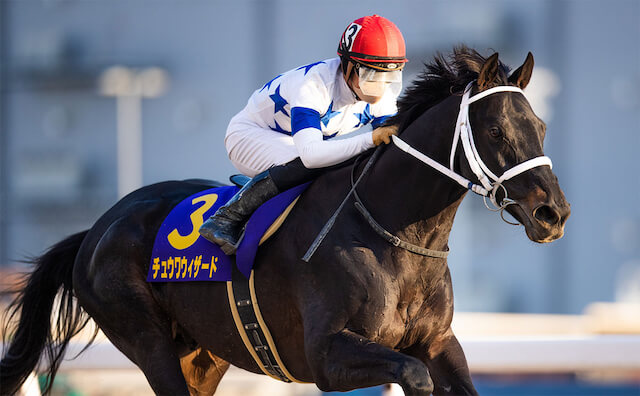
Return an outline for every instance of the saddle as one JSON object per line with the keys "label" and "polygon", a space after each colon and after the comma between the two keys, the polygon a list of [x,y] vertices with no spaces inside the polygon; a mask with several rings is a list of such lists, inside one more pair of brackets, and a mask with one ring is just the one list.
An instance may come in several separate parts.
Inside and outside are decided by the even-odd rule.
{"label": "saddle", "polygon": [[230,281],[232,277],[232,267],[236,266],[245,277],[249,278],[258,247],[276,232],[291,211],[301,193],[308,187],[308,183],[290,189],[269,200],[254,212],[245,227],[245,234],[234,257],[226,256],[218,246],[199,236],[198,230],[202,223],[233,196],[249,178],[242,175],[235,175],[230,179],[235,185],[210,188],[201,191],[186,198],[176,205],[166,217],[157,232],[154,244],[147,278],[147,282],[206,281]]}
{"label": "saddle", "polygon": [[274,234],[284,222],[301,195],[310,183],[303,184],[286,191],[268,201],[255,211],[245,226],[245,234],[233,258],[223,253],[219,246],[199,236],[198,230],[201,224],[251,179],[243,175],[233,175],[229,179],[234,185],[206,189],[186,198],[173,208],[161,225],[156,235],[147,280],[151,282],[226,281],[228,299],[233,318],[243,343],[262,371],[268,376],[286,382],[299,382],[286,369],[279,356],[274,342],[260,312],[254,287],[254,277],[253,266],[258,247]]}

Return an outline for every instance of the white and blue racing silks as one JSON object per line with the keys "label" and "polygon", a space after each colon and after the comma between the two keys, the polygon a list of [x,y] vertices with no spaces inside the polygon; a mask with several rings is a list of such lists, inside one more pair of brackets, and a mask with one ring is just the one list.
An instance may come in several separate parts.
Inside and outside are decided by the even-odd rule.
{"label": "white and blue racing silks", "polygon": [[309,128],[320,130],[325,139],[351,132],[365,125],[371,124],[374,128],[378,126],[397,111],[396,104],[397,97],[388,92],[375,105],[358,100],[345,81],[340,67],[340,59],[336,57],[296,68],[275,77],[253,93],[244,109],[239,116],[250,120],[261,127],[292,136],[302,130]]}

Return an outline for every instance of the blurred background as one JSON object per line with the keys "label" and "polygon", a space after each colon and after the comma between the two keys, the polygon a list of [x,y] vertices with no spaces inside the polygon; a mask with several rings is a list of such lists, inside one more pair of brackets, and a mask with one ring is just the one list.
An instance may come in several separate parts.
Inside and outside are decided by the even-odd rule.
{"label": "blurred background", "polygon": [[458,214],[450,240],[450,260],[457,312],[573,315],[577,317],[604,311],[609,319],[612,307],[627,307],[617,321],[640,313],[640,176],[637,151],[640,144],[640,2],[636,0],[492,1],[357,0],[347,1],[249,0],[245,1],[187,0],[0,0],[0,271],[6,274],[20,267],[19,259],[37,254],[65,236],[87,228],[123,195],[140,186],[171,179],[206,178],[224,181],[236,171],[227,158],[223,140],[228,120],[243,108],[252,92],[276,75],[297,66],[336,56],[338,38],[349,22],[374,12],[390,19],[404,32],[409,60],[404,77],[405,87],[438,50],[447,54],[455,44],[464,43],[487,55],[498,50],[502,61],[516,69],[531,50],[537,64],[527,94],[537,114],[548,124],[545,152],[552,158],[555,172],[573,209],[563,239],[548,245],[530,243],[521,227],[510,226],[485,209],[480,198],[469,194]]}

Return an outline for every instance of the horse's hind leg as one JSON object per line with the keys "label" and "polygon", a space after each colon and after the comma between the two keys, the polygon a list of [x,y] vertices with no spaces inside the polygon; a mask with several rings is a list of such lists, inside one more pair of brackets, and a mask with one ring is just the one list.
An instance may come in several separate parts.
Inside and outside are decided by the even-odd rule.
{"label": "horse's hind leg", "polygon": [[219,383],[229,366],[229,363],[205,350],[200,348],[184,356],[180,360],[184,377],[187,382],[188,388],[192,395],[213,395]]}
{"label": "horse's hind leg", "polygon": [[[176,345],[172,338],[169,324],[164,322],[162,316],[155,314],[152,306],[145,306],[131,300],[124,299],[119,305],[109,305],[113,308],[102,308],[109,313],[101,315],[92,310],[88,311],[104,333],[115,346],[141,369],[155,393],[161,395],[190,395],[181,367]],[[139,318],[134,318],[136,313]]]}
{"label": "horse's hind leg", "polygon": [[92,253],[88,253],[86,258],[82,251],[76,260],[73,281],[75,294],[80,304],[94,320],[111,342],[143,371],[151,387],[156,394],[169,395],[188,395],[189,391],[181,369],[179,354],[179,345],[173,340],[171,320],[153,298],[151,288],[140,272],[137,262],[142,260],[133,249],[127,250],[120,245],[135,246],[138,241],[128,234],[127,230],[120,227],[115,222],[109,229]]}

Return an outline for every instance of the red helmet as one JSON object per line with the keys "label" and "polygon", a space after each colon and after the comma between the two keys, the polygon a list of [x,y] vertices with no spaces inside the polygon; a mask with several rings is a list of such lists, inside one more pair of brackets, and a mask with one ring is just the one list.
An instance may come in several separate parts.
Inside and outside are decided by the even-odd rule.
{"label": "red helmet", "polygon": [[345,30],[339,42],[338,53],[344,61],[350,60],[375,69],[392,71],[402,69],[406,61],[405,43],[401,32],[392,22],[385,18],[377,15],[373,15],[360,18],[352,22]]}

